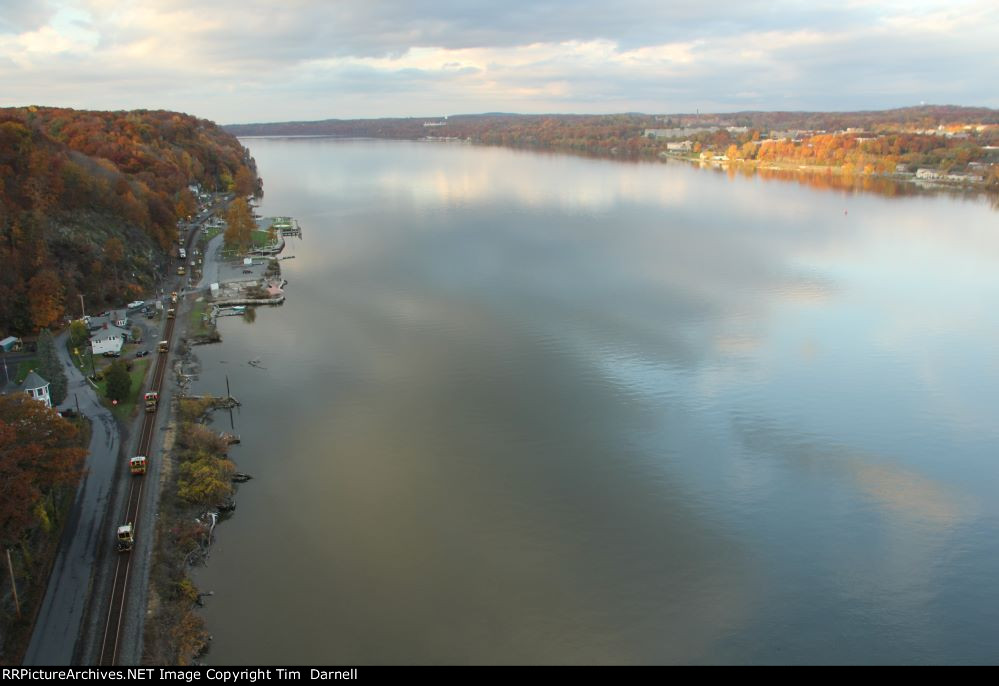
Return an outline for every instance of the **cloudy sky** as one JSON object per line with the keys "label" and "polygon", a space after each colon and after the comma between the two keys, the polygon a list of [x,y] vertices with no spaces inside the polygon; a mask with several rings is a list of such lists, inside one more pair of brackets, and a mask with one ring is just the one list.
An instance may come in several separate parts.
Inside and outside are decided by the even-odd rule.
{"label": "cloudy sky", "polygon": [[494,111],[521,112],[673,112],[795,109],[828,110],[874,109],[928,103],[999,107],[999,2],[995,0],[802,0],[716,0],[712,2],[649,0],[0,0],[0,106],[39,104],[101,109],[162,108],[184,111],[224,123],[388,116],[423,116]]}

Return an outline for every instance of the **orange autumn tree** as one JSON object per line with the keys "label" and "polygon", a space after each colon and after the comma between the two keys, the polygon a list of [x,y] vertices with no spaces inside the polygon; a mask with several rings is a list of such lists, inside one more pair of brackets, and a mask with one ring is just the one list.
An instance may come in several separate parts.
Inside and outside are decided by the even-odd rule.
{"label": "orange autumn tree", "polygon": [[0,543],[7,545],[17,543],[48,514],[43,506],[47,494],[62,486],[72,486],[78,481],[86,450],[77,444],[77,428],[53,410],[23,394],[0,396]]}
{"label": "orange autumn tree", "polygon": [[31,278],[28,284],[28,298],[32,322],[37,329],[45,328],[56,324],[62,316],[64,309],[64,288],[60,279],[54,270],[45,269]]}

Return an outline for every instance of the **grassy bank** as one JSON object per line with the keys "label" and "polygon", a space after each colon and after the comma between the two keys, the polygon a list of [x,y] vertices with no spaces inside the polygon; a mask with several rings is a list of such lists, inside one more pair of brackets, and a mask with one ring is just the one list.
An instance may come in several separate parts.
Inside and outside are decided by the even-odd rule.
{"label": "grassy bank", "polygon": [[188,576],[189,567],[202,561],[210,541],[210,518],[205,514],[214,511],[231,497],[234,489],[230,479],[236,467],[225,457],[228,447],[215,431],[204,424],[213,402],[209,400],[180,399],[177,410],[178,423],[172,431],[168,449],[165,445],[157,539],[150,580],[151,586],[142,660],[146,664],[190,665],[205,649],[209,638],[203,620],[197,612],[199,592]]}
{"label": "grassy bank", "polygon": [[145,376],[148,369],[151,356],[131,361],[132,368],[129,372],[131,384],[128,396],[125,400],[113,406],[107,396],[107,379],[105,375],[98,383],[98,395],[111,410],[118,420],[126,421],[131,417],[135,409],[138,397],[142,389]]}
{"label": "grassy bank", "polygon": [[200,302],[195,302],[189,313],[187,325],[187,331],[188,337],[192,339],[211,338],[216,334],[216,328],[210,321],[208,317],[212,309],[212,305],[204,300]]}
{"label": "grassy bank", "polygon": [[20,361],[14,378],[16,384],[20,385],[31,371],[37,368],[39,364],[38,358],[31,358],[29,359]]}

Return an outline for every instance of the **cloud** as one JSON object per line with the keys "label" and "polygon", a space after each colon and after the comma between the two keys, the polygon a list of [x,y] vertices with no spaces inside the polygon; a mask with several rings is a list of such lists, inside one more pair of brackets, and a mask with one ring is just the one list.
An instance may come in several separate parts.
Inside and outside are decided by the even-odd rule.
{"label": "cloud", "polygon": [[5,85],[2,104],[54,104],[100,108],[163,106],[192,112],[225,122],[363,116],[394,116],[503,110],[580,112],[769,109],[856,109],[906,105],[923,101],[999,106],[999,58],[991,48],[999,37],[999,8],[986,0],[955,2],[820,3],[722,2],[706,6],[638,0],[622,3],[453,0],[432,3],[295,0],[279,4],[264,0],[201,2],[190,0],[115,2],[107,0],[66,0],[44,4],[17,0],[7,3],[0,24],[0,77]]}
{"label": "cloud", "polygon": [[36,30],[44,25],[51,17],[53,13],[47,2],[36,0],[5,0],[0,17],[0,37],[4,34],[17,34]]}

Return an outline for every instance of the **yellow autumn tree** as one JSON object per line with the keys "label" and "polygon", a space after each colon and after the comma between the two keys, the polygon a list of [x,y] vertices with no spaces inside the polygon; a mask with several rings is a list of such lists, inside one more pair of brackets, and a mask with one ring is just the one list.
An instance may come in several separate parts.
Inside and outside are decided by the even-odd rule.
{"label": "yellow autumn tree", "polygon": [[234,248],[240,255],[248,250],[252,240],[252,232],[256,226],[245,198],[238,197],[230,204],[225,217],[227,225],[224,236],[225,243],[229,247]]}
{"label": "yellow autumn tree", "polygon": [[37,329],[47,328],[57,323],[62,317],[64,310],[64,289],[58,275],[52,269],[45,269],[36,274],[29,282],[28,298],[32,322]]}

